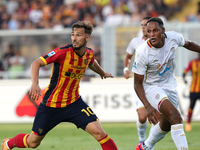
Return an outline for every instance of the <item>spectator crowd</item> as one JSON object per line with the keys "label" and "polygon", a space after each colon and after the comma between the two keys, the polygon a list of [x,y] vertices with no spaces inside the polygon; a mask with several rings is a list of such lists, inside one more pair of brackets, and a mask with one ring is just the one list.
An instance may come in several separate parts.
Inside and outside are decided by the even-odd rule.
{"label": "spectator crowd", "polygon": [[[94,27],[101,27],[105,25],[129,25],[140,24],[142,18],[147,16],[154,17],[162,16],[162,18],[167,20],[171,17],[177,12],[181,10],[184,5],[188,0],[0,0],[0,30],[15,30],[28,29],[26,30],[35,29],[51,29],[59,31],[69,27],[75,22],[79,20],[88,20],[92,23]],[[0,73],[3,71],[13,71],[13,72],[25,70],[25,65],[26,61],[24,57],[20,55],[20,50],[13,48],[16,46],[11,44],[8,47],[7,51],[0,59]],[[20,78],[20,76],[13,74],[12,78]],[[100,56],[100,51],[98,51],[96,55]]]}
{"label": "spectator crowd", "polygon": [[51,28],[57,30],[61,30],[65,28],[69,27],[75,22],[79,20],[90,20],[95,27],[105,25],[103,24],[116,25],[129,25],[139,23],[144,16],[150,16],[152,17],[163,16],[168,20],[175,12],[180,11],[182,7],[188,0],[0,0],[0,30],[33,29]]}

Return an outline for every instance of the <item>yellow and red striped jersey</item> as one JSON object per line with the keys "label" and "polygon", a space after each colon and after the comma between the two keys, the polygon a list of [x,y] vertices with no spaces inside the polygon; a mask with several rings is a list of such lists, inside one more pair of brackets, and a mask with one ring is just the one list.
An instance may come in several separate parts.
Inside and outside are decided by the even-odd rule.
{"label": "yellow and red striped jersey", "polygon": [[86,49],[85,53],[81,56],[74,51],[71,44],[61,47],[59,47],[46,54],[41,56],[40,59],[42,59],[45,64],[46,65],[52,63],[53,63],[52,72],[50,82],[45,91],[44,94],[42,102],[47,106],[57,108],[65,107],[70,104],[74,102],[80,97],[79,92],[79,85],[81,78],[89,64],[93,64],[94,62],[94,51],[91,49],[86,47]]}
{"label": "yellow and red striped jersey", "polygon": [[192,75],[192,82],[190,87],[190,91],[191,93],[195,93],[200,92],[200,61],[197,59],[190,61],[187,68],[185,70],[184,68],[184,73],[188,73],[186,72],[191,71]]}

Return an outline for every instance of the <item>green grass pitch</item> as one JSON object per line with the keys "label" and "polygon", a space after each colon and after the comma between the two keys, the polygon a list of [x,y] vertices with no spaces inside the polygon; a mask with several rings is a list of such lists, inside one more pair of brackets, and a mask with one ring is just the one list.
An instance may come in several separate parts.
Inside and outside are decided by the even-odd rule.
{"label": "green grass pitch", "polygon": [[[101,150],[101,147],[97,141],[90,135],[81,129],[77,129],[76,126],[70,123],[61,123],[48,133],[44,139],[39,147],[34,150]],[[120,150],[135,150],[135,147],[138,143],[138,139],[136,125],[133,121],[133,123],[101,123],[103,128],[107,133],[115,142],[119,149]],[[6,137],[10,138],[20,133],[31,133],[32,124],[0,124],[0,138],[1,142]],[[200,150],[200,122],[192,122],[192,132],[185,132],[187,137],[189,148],[191,150]],[[176,149],[175,145],[172,140],[170,131],[166,137],[157,143],[154,150],[174,150]],[[147,134],[149,132],[150,124],[148,126]],[[14,148],[17,149],[19,148]]]}

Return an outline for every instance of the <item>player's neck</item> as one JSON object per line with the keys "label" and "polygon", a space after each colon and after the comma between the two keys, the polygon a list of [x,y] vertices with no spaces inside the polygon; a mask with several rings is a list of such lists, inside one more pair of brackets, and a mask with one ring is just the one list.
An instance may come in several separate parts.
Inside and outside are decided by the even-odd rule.
{"label": "player's neck", "polygon": [[162,48],[164,46],[165,42],[165,38],[162,37],[160,41],[155,45],[151,43],[151,40],[150,42],[153,47],[158,48]]}
{"label": "player's neck", "polygon": [[145,40],[149,39],[148,38],[148,36],[147,35],[143,35],[142,39],[143,38]]}
{"label": "player's neck", "polygon": [[78,54],[81,55],[83,55],[85,52],[86,47],[84,47],[82,48],[74,51]]}

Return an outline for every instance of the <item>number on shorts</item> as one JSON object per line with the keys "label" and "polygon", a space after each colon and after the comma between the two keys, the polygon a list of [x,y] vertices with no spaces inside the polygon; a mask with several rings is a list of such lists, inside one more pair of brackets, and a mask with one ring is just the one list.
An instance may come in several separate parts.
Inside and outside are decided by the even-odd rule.
{"label": "number on shorts", "polygon": [[85,108],[87,109],[82,109],[81,112],[85,112],[87,116],[90,116],[90,114],[93,115],[94,115],[94,114],[90,108],[90,107]]}

